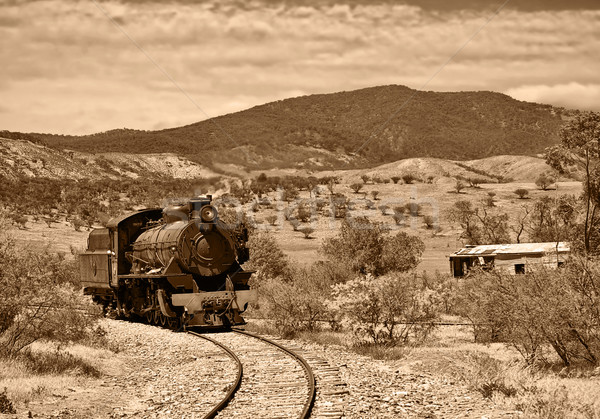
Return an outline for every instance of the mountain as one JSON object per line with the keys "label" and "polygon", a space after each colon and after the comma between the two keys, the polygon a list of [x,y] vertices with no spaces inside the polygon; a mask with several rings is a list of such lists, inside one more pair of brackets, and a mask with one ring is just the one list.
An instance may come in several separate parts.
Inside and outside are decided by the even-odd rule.
{"label": "mountain", "polygon": [[174,153],[221,171],[233,164],[249,169],[300,168],[319,170],[334,168],[363,168],[413,157],[430,157],[455,160],[470,160],[499,155],[533,155],[543,152],[544,148],[558,142],[560,128],[575,112],[546,105],[519,101],[503,94],[492,92],[421,92],[402,86],[393,85],[368,88],[354,91],[305,96],[278,101],[181,127],[156,131],[120,129],[86,136],[65,136],[41,134],[29,134],[33,139],[54,148],[89,152],[152,153]]}

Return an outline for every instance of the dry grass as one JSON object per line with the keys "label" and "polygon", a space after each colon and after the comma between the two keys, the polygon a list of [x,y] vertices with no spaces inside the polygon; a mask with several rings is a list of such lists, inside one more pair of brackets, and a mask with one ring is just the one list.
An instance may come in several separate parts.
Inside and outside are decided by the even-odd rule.
{"label": "dry grass", "polygon": [[6,398],[15,405],[23,405],[51,394],[58,393],[78,383],[101,376],[108,371],[107,365],[114,358],[114,354],[108,350],[79,345],[75,345],[64,348],[59,348],[51,343],[38,343],[32,344],[30,349],[16,357],[8,359],[0,359],[0,389],[6,388]]}

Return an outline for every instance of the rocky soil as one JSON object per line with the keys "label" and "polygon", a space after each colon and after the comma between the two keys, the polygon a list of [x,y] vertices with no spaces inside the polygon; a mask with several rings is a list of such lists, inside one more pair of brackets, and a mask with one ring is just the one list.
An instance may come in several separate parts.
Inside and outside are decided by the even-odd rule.
{"label": "rocky soil", "polygon": [[[26,406],[18,406],[18,417],[53,418],[199,418],[209,411],[214,400],[223,396],[234,379],[236,371],[228,357],[211,343],[187,334],[173,332],[146,325],[106,320],[105,326],[108,331],[109,346],[116,352],[108,358],[101,360],[104,375],[97,379],[74,379],[70,386],[31,402]],[[295,341],[279,341],[295,349],[300,348],[304,358],[328,364],[327,369],[335,369],[339,379],[344,382],[343,391],[318,395],[317,404],[333,406],[315,412],[315,417],[376,418],[416,417],[421,418],[497,418],[518,416],[518,412],[508,412],[502,410],[450,377],[421,370],[418,363],[403,361],[380,361],[350,353],[342,349]]]}

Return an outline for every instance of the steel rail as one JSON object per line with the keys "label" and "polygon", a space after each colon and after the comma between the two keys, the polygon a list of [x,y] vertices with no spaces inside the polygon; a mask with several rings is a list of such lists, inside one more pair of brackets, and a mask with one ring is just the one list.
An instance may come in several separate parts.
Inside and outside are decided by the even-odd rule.
{"label": "steel rail", "polygon": [[305,404],[302,412],[299,418],[302,419],[309,419],[316,397],[316,381],[311,368],[308,363],[303,357],[291,350],[269,339],[263,337],[243,330],[232,328],[232,332],[249,336],[265,342],[278,348],[298,360],[304,369],[309,383],[308,399]]}
{"label": "steel rail", "polygon": [[241,385],[243,374],[243,366],[240,360],[232,350],[223,344],[213,339],[192,331],[187,331],[187,333],[199,337],[208,341],[223,349],[235,362],[237,365],[238,371],[236,379],[223,399],[208,413],[202,418],[206,419],[212,419],[228,405]]}

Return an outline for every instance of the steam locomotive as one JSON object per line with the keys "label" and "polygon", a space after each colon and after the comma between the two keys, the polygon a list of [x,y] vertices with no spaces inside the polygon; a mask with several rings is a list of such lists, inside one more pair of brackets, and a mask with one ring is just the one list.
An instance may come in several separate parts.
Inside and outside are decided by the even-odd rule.
{"label": "steam locomotive", "polygon": [[256,300],[256,291],[249,288],[248,281],[253,273],[241,269],[241,265],[250,258],[247,246],[248,232],[244,227],[231,228],[219,219],[215,207],[211,205],[212,196],[208,195],[172,204],[164,208],[145,209],[110,220],[105,228],[94,229],[89,235],[87,249],[79,258],[81,276],[85,294],[89,295],[106,310],[114,309],[119,316],[132,319],[144,319],[149,323],[175,328],[182,326],[225,327],[246,323],[241,315],[252,301]]}

